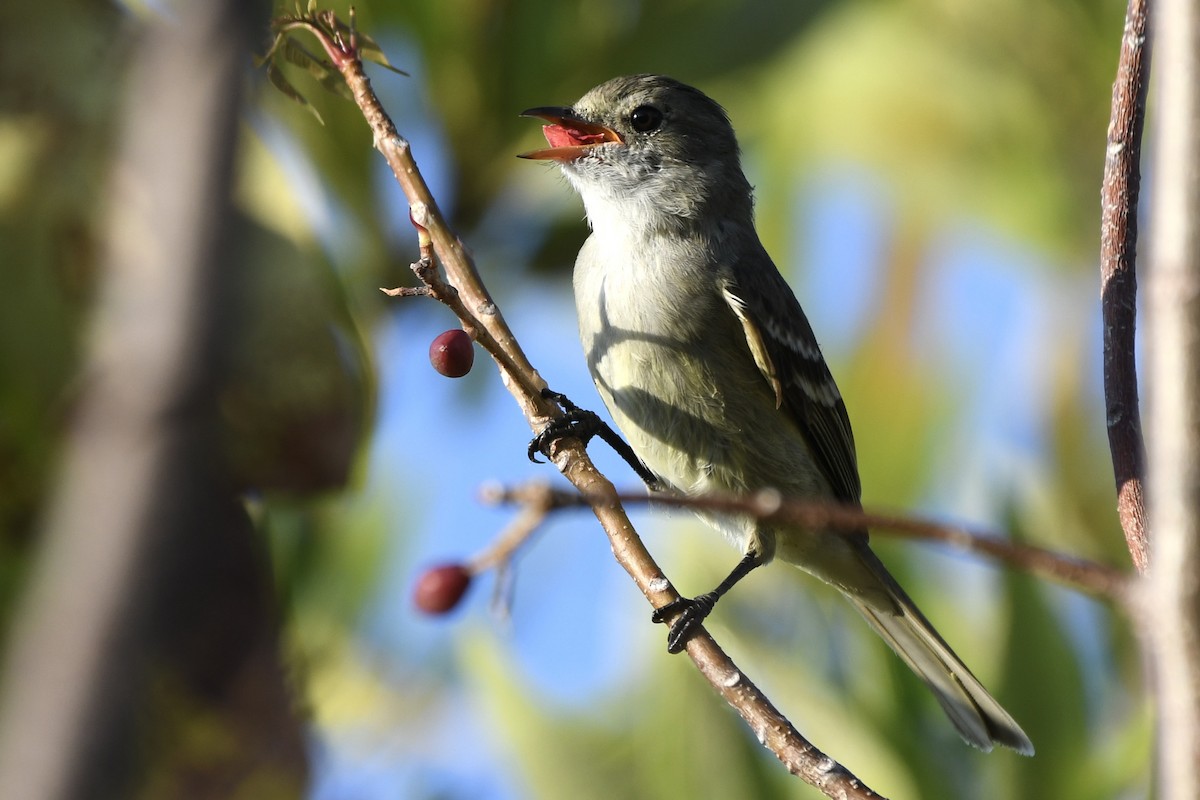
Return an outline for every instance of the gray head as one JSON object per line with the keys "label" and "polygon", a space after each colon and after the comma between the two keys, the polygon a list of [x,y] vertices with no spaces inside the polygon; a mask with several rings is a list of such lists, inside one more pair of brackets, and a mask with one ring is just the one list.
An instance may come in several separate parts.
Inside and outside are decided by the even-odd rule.
{"label": "gray head", "polygon": [[741,170],[736,136],[724,109],[701,91],[668,77],[646,74],[615,78],[592,89],[570,107],[539,107],[522,112],[551,122],[543,128],[550,147],[522,155],[526,158],[557,160],[568,178],[583,198],[593,225],[606,215],[605,206],[617,204],[623,210],[622,217],[634,216],[657,225],[685,224],[715,215],[749,220],[751,209],[750,187]]}

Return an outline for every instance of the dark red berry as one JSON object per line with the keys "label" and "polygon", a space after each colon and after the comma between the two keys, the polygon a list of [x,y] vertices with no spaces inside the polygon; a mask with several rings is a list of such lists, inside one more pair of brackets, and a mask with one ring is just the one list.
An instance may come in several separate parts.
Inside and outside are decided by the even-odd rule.
{"label": "dark red berry", "polygon": [[427,569],[418,579],[413,596],[416,607],[427,614],[443,614],[451,610],[459,603],[469,586],[472,575],[463,564],[444,564]]}
{"label": "dark red berry", "polygon": [[474,355],[473,343],[469,335],[461,329],[453,329],[444,332],[435,338],[430,347],[429,355],[432,366],[440,373],[448,377],[457,378],[466,375],[472,367]]}

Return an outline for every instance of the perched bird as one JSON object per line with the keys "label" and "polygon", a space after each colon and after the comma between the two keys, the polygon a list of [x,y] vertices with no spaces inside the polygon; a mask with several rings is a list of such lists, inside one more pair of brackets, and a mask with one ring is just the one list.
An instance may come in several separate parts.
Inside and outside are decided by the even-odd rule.
{"label": "perched bird", "polygon": [[[570,107],[539,107],[522,113],[543,119],[548,148],[524,154],[525,158],[555,161],[582,199],[592,231],[579,253],[573,275],[581,341],[593,380],[612,417],[640,459],[665,487],[683,494],[753,492],[770,487],[792,496],[859,505],[861,492],[854,443],[846,408],[802,308],[759,240],[753,221],[752,190],[742,170],[735,133],[724,109],[697,89],[661,75],[619,76],[591,90]],[[996,742],[1028,755],[1034,748],[1021,728],[962,663],[869,548],[867,532],[811,531],[741,516],[703,515],[745,554],[728,578],[711,593],[671,604],[655,612],[655,622],[673,618],[667,647],[677,653],[724,593],[754,569],[778,557],[835,586],[931,690],[965,741],[986,751]]]}

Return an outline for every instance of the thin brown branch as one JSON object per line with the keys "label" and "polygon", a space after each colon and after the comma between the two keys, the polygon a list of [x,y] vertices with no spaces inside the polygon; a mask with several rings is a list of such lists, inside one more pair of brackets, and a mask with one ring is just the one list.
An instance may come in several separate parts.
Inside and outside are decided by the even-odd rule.
{"label": "thin brown branch", "polygon": [[1115,477],[1118,513],[1132,559],[1139,572],[1147,570],[1149,549],[1144,506],[1145,453],[1140,416],[1135,356],[1137,213],[1140,184],[1140,157],[1151,51],[1148,34],[1149,0],[1129,0],[1116,77],[1114,82],[1102,190],[1101,261],[1104,374],[1107,429]]}
{"label": "thin brown branch", "polygon": [[1037,577],[1051,580],[1082,592],[1105,597],[1122,603],[1126,601],[1129,585],[1129,574],[1112,566],[1030,545],[1012,541],[992,533],[903,516],[872,513],[855,514],[843,508],[836,511],[837,515],[846,515],[843,525],[858,517],[854,524],[867,525],[873,533],[939,542],[965,552],[985,555],[999,562]]}
{"label": "thin brown branch", "polygon": [[518,553],[542,526],[552,509],[548,503],[535,500],[522,505],[522,510],[491,543],[488,547],[468,560],[465,567],[474,576],[492,569],[495,573],[494,590],[491,604],[493,612],[506,621],[510,615],[511,603],[511,589],[515,572],[514,565]]}
{"label": "thin brown branch", "polygon": [[432,293],[428,286],[421,286],[417,287],[405,287],[385,288],[381,287],[380,290],[385,294],[392,297],[431,297]]}
{"label": "thin brown branch", "polygon": [[[389,165],[410,203],[411,220],[429,235],[436,256],[446,273],[446,285],[454,290],[443,295],[435,271],[429,270],[426,285],[457,314],[466,330],[495,360],[505,385],[516,400],[534,432],[539,432],[560,410],[540,394],[546,385],[527,359],[485,287],[467,250],[445,221],[411,154],[409,144],[401,137],[372,90],[357,53],[348,49],[344,40],[321,41],[326,50],[340,48],[340,56],[334,59],[371,129],[375,145]],[[869,800],[880,797],[834,760],[805,740],[706,633],[702,630],[690,639],[686,650],[702,674],[748,724],[758,738],[793,773],[833,798],[844,800]],[[610,540],[615,557],[655,608],[679,597],[635,533],[611,483],[595,468],[579,441],[565,438],[552,448],[552,461],[577,489],[594,499],[593,510]],[[309,29],[320,38],[319,28]]]}
{"label": "thin brown branch", "polygon": [[[541,526],[554,506],[537,498],[531,498],[529,502],[522,504],[522,511],[492,542],[489,546],[468,560],[468,569],[474,574],[497,568],[512,561],[516,553]],[[490,497],[493,491],[489,488],[484,490],[484,495]]]}
{"label": "thin brown branch", "polygon": [[[1126,601],[1130,583],[1128,574],[1110,566],[1037,547],[1013,542],[994,534],[902,515],[876,513],[834,503],[791,499],[770,490],[744,497],[715,495],[689,496],[641,492],[617,493],[623,504],[644,503],[749,515],[769,521],[787,522],[811,530],[838,530],[850,533],[869,528],[875,533],[943,543],[961,551],[982,555],[1032,575],[1052,580],[1080,591],[1109,598],[1122,603]],[[484,496],[488,501],[533,504],[544,508],[578,507],[595,502],[592,498],[552,489],[538,482],[507,489],[492,489]]]}

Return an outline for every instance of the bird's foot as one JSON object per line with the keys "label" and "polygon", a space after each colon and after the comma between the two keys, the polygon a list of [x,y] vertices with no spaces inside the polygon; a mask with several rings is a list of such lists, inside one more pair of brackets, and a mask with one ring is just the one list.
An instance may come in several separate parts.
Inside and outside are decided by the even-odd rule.
{"label": "bird's foot", "polygon": [[550,459],[550,447],[558,439],[572,437],[579,439],[586,449],[591,439],[598,436],[610,445],[634,470],[651,489],[661,488],[658,479],[635,454],[632,449],[615,431],[594,412],[578,407],[563,394],[544,387],[542,396],[557,403],[563,411],[563,416],[553,420],[531,440],[527,450],[528,459],[539,464],[538,452]]}
{"label": "bird's foot", "polygon": [[549,458],[551,445],[558,439],[572,437],[579,439],[585,446],[608,425],[594,412],[579,408],[564,395],[545,388],[542,392],[542,396],[557,403],[563,411],[563,416],[551,421],[530,441],[527,452],[528,459],[536,463],[541,463],[537,456],[538,452]]}
{"label": "bird's foot", "polygon": [[701,625],[714,608],[719,595],[715,591],[692,598],[680,598],[654,610],[651,620],[655,623],[666,623],[670,617],[677,615],[670,625],[667,638],[668,652],[675,654],[684,650],[687,641]]}

